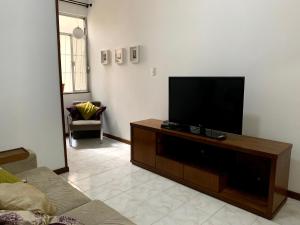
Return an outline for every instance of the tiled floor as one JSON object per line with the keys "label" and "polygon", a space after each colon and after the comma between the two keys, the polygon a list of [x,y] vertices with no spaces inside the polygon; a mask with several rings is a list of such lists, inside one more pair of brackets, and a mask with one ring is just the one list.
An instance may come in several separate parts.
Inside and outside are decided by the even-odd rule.
{"label": "tiled floor", "polygon": [[101,145],[97,139],[81,140],[77,143],[78,147],[72,148],[68,147],[68,157],[70,172],[62,175],[66,179],[75,187],[81,190],[92,199],[98,199],[103,201],[111,207],[115,209],[138,225],[234,225],[300,225],[300,202],[290,199],[278,214],[273,221],[269,221],[248,212],[206,195],[145,170],[135,166],[130,163],[130,146],[107,138],[106,137]]}

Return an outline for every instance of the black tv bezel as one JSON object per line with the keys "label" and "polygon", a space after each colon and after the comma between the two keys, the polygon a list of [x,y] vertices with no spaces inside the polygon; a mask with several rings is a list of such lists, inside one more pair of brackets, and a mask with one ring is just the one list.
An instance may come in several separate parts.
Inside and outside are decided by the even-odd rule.
{"label": "black tv bezel", "polygon": [[[168,83],[168,117],[170,120],[170,80],[175,78],[176,79],[192,79],[201,78],[218,79],[238,79],[242,80],[243,84],[243,89],[242,96],[243,94],[242,103],[242,112],[241,125],[239,131],[239,132],[233,134],[243,135],[243,128],[244,110],[244,106],[245,88],[245,76],[169,76]],[[188,126],[192,126],[194,125],[188,124],[183,124],[181,125]],[[233,132],[226,131],[222,131],[227,133],[231,133]],[[175,121],[170,121],[173,122]]]}

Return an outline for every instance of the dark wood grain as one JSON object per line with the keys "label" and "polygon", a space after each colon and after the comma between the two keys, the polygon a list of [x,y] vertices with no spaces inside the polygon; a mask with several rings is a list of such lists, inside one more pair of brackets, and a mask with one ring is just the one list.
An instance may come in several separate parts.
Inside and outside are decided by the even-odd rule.
{"label": "dark wood grain", "polygon": [[60,168],[53,171],[54,172],[59,175],[65,173],[69,172],[69,167],[62,167],[64,168]]}
{"label": "dark wood grain", "polygon": [[60,45],[60,36],[59,17],[59,5],[58,0],[53,0],[55,1],[56,17],[56,36],[57,44],[58,62],[58,72],[59,70],[58,77],[59,81],[60,105],[61,111],[62,129],[63,133],[62,134],[63,141],[64,155],[65,168],[68,168],[67,152],[66,141],[66,134],[65,123],[64,108],[63,91],[61,87],[62,83],[62,75],[61,64]]}
{"label": "dark wood grain", "polygon": [[156,168],[160,170],[165,173],[178,178],[183,178],[183,164],[171,159],[157,155],[156,158]]}
{"label": "dark wood grain", "polygon": [[130,144],[132,143],[130,141],[116,136],[111,134],[105,133],[103,133],[104,136],[118,141],[123,143],[131,145]]}
{"label": "dark wood grain", "polygon": [[134,151],[133,154],[133,159],[140,162],[150,166],[155,167],[156,157],[156,136],[155,132],[150,131],[138,128],[133,128],[133,133],[135,141],[134,141],[133,145],[133,149],[139,149],[139,151]]}
{"label": "dark wood grain", "polygon": [[15,162],[21,160],[23,160],[29,157],[29,152],[23,148],[21,146],[20,148],[9,150],[4,151],[0,152],[0,164],[5,164]]}
{"label": "dark wood grain", "polygon": [[220,192],[223,188],[222,176],[217,173],[214,173],[210,171],[198,168],[194,168],[194,167],[188,165],[184,165],[184,179],[201,187],[207,188],[215,192]]}
{"label": "dark wood grain", "polygon": [[287,194],[288,196],[289,197],[297,200],[300,201],[300,193],[299,193],[292,191],[289,190]]}
{"label": "dark wood grain", "polygon": [[179,137],[195,141],[198,141],[202,143],[207,144],[213,145],[219,147],[224,147],[248,153],[255,154],[268,157],[275,157],[281,154],[287,150],[292,149],[292,144],[286,143],[270,140],[259,138],[242,135],[238,135],[227,133],[227,138],[224,140],[219,140],[208,138],[206,137],[183,132],[170,130],[161,128],[162,121],[154,119],[150,119],[141,121],[131,123],[132,126],[141,127],[145,129],[150,129],[162,133]]}

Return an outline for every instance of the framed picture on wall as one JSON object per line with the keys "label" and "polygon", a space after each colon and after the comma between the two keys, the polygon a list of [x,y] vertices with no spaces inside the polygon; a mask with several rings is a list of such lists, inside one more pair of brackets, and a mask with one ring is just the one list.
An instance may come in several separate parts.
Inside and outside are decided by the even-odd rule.
{"label": "framed picture on wall", "polygon": [[104,65],[106,65],[110,63],[110,51],[108,50],[102,50],[101,53],[101,63]]}
{"label": "framed picture on wall", "polygon": [[118,64],[123,64],[125,61],[125,49],[123,48],[117,48],[119,49],[115,49],[115,62]]}
{"label": "framed picture on wall", "polygon": [[130,48],[130,61],[133,63],[139,63],[140,55],[140,46],[133,46],[131,47]]}

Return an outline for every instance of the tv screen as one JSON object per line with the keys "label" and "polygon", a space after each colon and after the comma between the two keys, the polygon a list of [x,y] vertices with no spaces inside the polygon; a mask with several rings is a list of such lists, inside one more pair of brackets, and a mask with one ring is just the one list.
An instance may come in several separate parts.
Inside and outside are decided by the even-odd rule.
{"label": "tv screen", "polygon": [[244,84],[245,80],[244,77],[169,77],[169,121],[178,123],[184,125],[189,125],[196,126],[201,125],[207,128],[231,133],[242,134],[243,107],[244,95]]}

